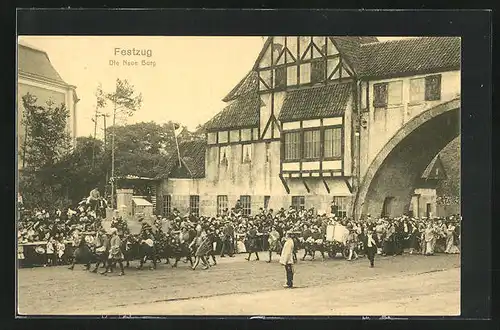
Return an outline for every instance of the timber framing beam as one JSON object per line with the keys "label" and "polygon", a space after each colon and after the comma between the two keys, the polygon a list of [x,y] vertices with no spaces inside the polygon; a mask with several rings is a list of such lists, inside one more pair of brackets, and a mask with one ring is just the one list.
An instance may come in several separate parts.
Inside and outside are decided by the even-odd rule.
{"label": "timber framing beam", "polygon": [[328,194],[330,194],[330,189],[325,179],[323,177],[322,180],[326,189]]}
{"label": "timber framing beam", "polygon": [[352,194],[353,193],[353,189],[352,186],[347,178],[344,178],[344,180],[350,193]]}
{"label": "timber framing beam", "polygon": [[284,178],[282,174],[279,174],[279,177],[288,195],[289,193],[290,195],[290,189]]}
{"label": "timber framing beam", "polygon": [[303,178],[302,181],[308,193],[310,193],[310,189],[307,184],[305,180]]}

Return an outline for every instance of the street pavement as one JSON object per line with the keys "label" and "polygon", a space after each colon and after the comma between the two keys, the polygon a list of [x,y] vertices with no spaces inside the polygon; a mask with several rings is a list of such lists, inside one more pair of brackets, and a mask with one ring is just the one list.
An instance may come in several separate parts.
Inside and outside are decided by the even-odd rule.
{"label": "street pavement", "polygon": [[73,271],[60,267],[20,269],[18,273],[18,308],[20,314],[57,315],[287,315],[358,315],[362,316],[379,315],[458,315],[460,310],[460,256],[442,254],[429,257],[418,255],[406,255],[394,257],[378,257],[374,268],[369,268],[366,258],[350,262],[340,259],[321,259],[301,261],[296,265],[295,284],[297,289],[282,289],[286,274],[275,255],[272,264],[264,262],[268,254],[260,253],[261,261],[246,261],[243,254],[232,258],[218,258],[218,265],[206,270],[199,269],[192,271],[188,264],[180,262],[176,269],[162,263],[157,270],[146,270],[127,269],[125,276],[119,277],[116,273],[106,276],[87,272],[78,267]]}

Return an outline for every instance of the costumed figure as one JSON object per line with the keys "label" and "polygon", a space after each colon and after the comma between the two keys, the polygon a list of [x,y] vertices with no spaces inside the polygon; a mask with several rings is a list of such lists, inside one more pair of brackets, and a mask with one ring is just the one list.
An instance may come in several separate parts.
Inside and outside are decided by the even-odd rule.
{"label": "costumed figure", "polygon": [[266,262],[270,263],[272,258],[272,253],[275,252],[280,255],[282,247],[280,243],[280,235],[279,233],[273,225],[269,234],[268,242],[269,244],[269,260]]}

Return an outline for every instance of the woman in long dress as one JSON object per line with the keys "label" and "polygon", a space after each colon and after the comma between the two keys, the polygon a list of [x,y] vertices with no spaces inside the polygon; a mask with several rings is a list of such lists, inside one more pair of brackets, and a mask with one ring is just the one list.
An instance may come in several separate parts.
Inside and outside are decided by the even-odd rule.
{"label": "woman in long dress", "polygon": [[427,227],[424,232],[425,248],[425,255],[433,255],[436,241],[436,235],[434,226],[429,222],[427,225]]}
{"label": "woman in long dress", "polygon": [[206,256],[212,248],[210,241],[205,232],[198,224],[197,230],[197,234],[191,243],[189,247],[195,250],[195,257],[196,258],[195,263],[191,269],[195,270],[201,261],[203,265],[202,269],[208,269],[209,265]]}
{"label": "woman in long dress", "polygon": [[268,241],[269,245],[269,260],[266,262],[270,263],[272,258],[272,253],[275,252],[280,255],[282,249],[280,239],[280,235],[279,233],[274,226],[273,226],[269,235]]}
{"label": "woman in long dress", "polygon": [[456,238],[456,228],[454,224],[450,223],[447,228],[446,231],[446,246],[445,253],[450,254],[454,254],[459,253],[459,250],[456,243],[457,239]]}

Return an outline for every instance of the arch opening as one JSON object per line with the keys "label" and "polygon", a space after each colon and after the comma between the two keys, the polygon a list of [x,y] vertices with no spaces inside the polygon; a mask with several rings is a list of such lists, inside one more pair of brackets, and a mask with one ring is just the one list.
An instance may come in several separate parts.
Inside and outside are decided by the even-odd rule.
{"label": "arch opening", "polygon": [[[402,215],[409,210],[412,197],[423,172],[435,156],[453,140],[460,135],[460,100],[454,100],[438,106],[426,111],[403,126],[378,154],[368,169],[356,197],[355,206],[355,212],[357,220],[362,215],[370,214],[373,218],[383,215],[394,217]],[[390,207],[386,206],[388,197],[390,200]]]}

